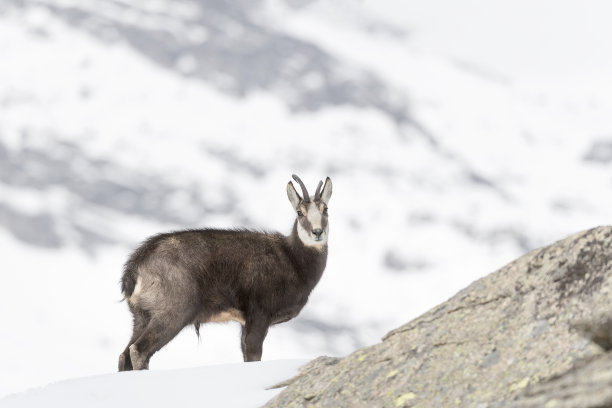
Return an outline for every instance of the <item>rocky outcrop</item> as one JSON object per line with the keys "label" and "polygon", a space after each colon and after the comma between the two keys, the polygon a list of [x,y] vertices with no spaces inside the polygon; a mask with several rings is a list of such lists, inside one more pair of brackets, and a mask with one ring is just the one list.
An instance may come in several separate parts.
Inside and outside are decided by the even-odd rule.
{"label": "rocky outcrop", "polygon": [[386,335],[381,343],[359,350],[344,358],[321,357],[308,364],[267,407],[471,407],[482,408],[505,407],[612,407],[612,352],[606,352],[612,343],[611,323],[612,301],[612,227],[601,227],[574,235],[547,247],[531,252],[499,270],[475,282],[444,303]]}
{"label": "rocky outcrop", "polygon": [[550,408],[554,407],[559,408],[567,407],[578,408],[599,408],[612,407],[612,351],[612,318],[608,316],[601,316],[580,321],[573,325],[582,335],[602,347],[606,354],[597,354],[593,357],[578,361],[573,368],[557,376],[528,388],[525,393],[521,395],[515,407],[520,408],[538,408],[543,407]]}

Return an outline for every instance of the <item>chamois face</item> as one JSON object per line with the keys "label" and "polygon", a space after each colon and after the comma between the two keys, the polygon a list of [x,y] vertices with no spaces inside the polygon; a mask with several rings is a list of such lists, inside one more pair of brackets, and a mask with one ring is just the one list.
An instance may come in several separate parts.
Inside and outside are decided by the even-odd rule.
{"label": "chamois face", "polygon": [[291,182],[288,183],[287,190],[288,196],[297,216],[297,229],[298,235],[303,244],[310,247],[321,249],[326,245],[328,237],[328,204],[332,191],[332,185],[331,181],[328,177],[321,192],[322,181],[320,182],[314,197],[309,196],[304,185],[298,177],[294,176],[302,188],[305,199],[299,195]]}

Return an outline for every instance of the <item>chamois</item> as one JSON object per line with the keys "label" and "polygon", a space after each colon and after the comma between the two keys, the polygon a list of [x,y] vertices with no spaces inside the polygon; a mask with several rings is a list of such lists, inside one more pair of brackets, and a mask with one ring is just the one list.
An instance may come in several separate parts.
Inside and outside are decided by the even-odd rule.
{"label": "chamois", "polygon": [[132,253],[125,265],[121,282],[121,289],[133,315],[133,334],[127,346],[119,358],[119,371],[148,369],[150,357],[175,337],[184,327],[193,324],[199,337],[199,325],[209,322],[237,321],[242,325],[241,345],[244,361],[261,361],[263,342],[270,326],[293,319],[306,304],[310,293],[322,276],[327,261],[328,219],[327,207],[332,193],[332,183],[329,177],[318,184],[314,197],[310,196],[299,176],[291,175],[301,186],[303,197],[298,194],[290,180],[287,186],[288,198],[297,215],[290,235],[285,236],[279,233],[245,230],[201,229],[164,233],[151,237]]}

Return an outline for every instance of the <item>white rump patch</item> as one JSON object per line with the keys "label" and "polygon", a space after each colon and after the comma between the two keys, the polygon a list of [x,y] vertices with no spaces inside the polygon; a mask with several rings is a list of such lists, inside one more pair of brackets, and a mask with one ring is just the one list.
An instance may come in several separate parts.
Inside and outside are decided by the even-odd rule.
{"label": "white rump patch", "polygon": [[132,294],[128,299],[128,303],[134,306],[136,305],[140,294],[142,290],[142,280],[140,276],[138,276],[136,282],[133,293]]}
{"label": "white rump patch", "polygon": [[134,290],[132,294],[132,296],[137,296],[139,295],[142,288],[142,280],[140,276],[138,276]]}

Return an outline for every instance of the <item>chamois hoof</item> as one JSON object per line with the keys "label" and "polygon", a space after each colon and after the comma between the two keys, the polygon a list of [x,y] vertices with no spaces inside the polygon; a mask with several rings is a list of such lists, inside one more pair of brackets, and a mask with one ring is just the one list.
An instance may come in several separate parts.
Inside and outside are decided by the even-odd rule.
{"label": "chamois hoof", "polygon": [[118,369],[120,372],[123,371],[129,371],[133,370],[132,364],[130,358],[130,356],[124,352],[124,353],[120,354],[118,364]]}
{"label": "chamois hoof", "polygon": [[118,371],[125,371],[125,367],[126,359],[124,354],[120,354],[118,364]]}
{"label": "chamois hoof", "polygon": [[143,370],[148,369],[148,362],[138,351],[135,344],[134,344],[129,347],[130,353],[130,359],[131,359],[134,370]]}

